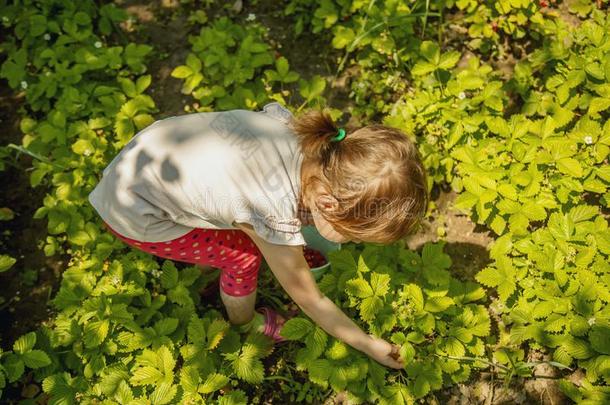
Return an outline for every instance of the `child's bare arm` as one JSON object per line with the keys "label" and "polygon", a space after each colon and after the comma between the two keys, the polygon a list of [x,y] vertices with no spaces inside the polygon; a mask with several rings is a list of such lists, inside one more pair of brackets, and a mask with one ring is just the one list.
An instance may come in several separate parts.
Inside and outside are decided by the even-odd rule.
{"label": "child's bare arm", "polygon": [[238,223],[237,226],[250,236],[261,251],[274,275],[288,294],[305,313],[329,334],[343,341],[358,350],[367,354],[386,366],[397,368],[401,368],[405,365],[391,357],[392,345],[382,339],[377,338],[364,332],[327,297],[319,290],[318,286],[304,257],[301,246],[286,246],[272,244],[259,237],[254,231],[251,225],[244,223]]}

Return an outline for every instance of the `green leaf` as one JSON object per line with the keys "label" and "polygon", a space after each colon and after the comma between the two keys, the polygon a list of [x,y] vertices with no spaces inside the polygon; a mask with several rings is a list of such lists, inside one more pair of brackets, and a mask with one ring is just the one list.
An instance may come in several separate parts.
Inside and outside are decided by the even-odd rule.
{"label": "green leaf", "polygon": [[2,365],[7,375],[9,382],[13,382],[19,379],[23,375],[24,371],[24,363],[21,358],[17,354],[9,353],[4,356]]}
{"label": "green leaf", "polygon": [[213,374],[208,375],[204,383],[199,386],[198,392],[205,394],[211,393],[220,389],[227,385],[230,380],[226,375],[215,373],[211,373]]}
{"label": "green leaf", "polygon": [[308,335],[305,341],[307,347],[309,357],[313,360],[318,357],[324,352],[328,338],[328,336],[324,330],[318,326],[316,326],[313,332]]}
{"label": "green leaf", "polygon": [[0,272],[3,272],[8,270],[16,263],[16,259],[4,254],[0,255]]}
{"label": "green leaf", "polygon": [[84,330],[83,341],[86,348],[93,348],[98,346],[102,344],[106,337],[108,333],[109,329],[109,320],[101,320],[99,321],[90,321],[84,325]]}
{"label": "green leaf", "polygon": [[202,63],[200,59],[194,54],[192,53],[188,53],[186,61],[186,65],[194,72],[200,72],[202,67]]}
{"label": "green leaf", "polygon": [[169,289],[176,287],[178,283],[178,273],[177,269],[174,264],[170,260],[165,260],[162,266],[162,273],[160,277],[161,284],[164,288]]}
{"label": "green leaf", "polygon": [[424,298],[423,293],[421,287],[416,284],[408,284],[403,287],[404,295],[410,298],[410,300],[414,307],[417,311],[422,311],[424,308]]}
{"label": "green leaf", "polygon": [[391,280],[388,274],[377,273],[373,272],[371,275],[370,284],[375,296],[381,297],[385,296],[389,292],[390,288],[390,282]]}
{"label": "green leaf", "polygon": [[424,310],[435,313],[437,312],[441,312],[445,310],[454,304],[453,298],[446,297],[431,297],[427,300],[425,305]]}
{"label": "green leaf", "polygon": [[570,176],[580,178],[583,174],[583,170],[579,162],[572,158],[562,158],[557,161],[557,167],[560,172],[570,175]]}
{"label": "green leaf", "polygon": [[214,319],[210,324],[207,330],[207,343],[206,347],[208,350],[212,350],[216,348],[224,337],[230,327],[229,323],[222,319]]}
{"label": "green leaf", "polygon": [[497,259],[496,264],[497,268],[489,267],[485,268],[475,276],[476,280],[482,284],[489,287],[496,287],[498,291],[501,300],[505,302],[516,289],[516,284],[514,278],[516,274],[511,261],[507,256],[503,256]]}
{"label": "green leaf", "polygon": [[5,207],[1,208],[0,209],[0,221],[8,221],[14,219],[15,215],[13,211],[9,208]]}
{"label": "green leaf", "polygon": [[44,352],[40,350],[33,350],[23,354],[22,358],[26,366],[34,369],[38,368],[45,367],[51,364],[51,360],[48,355]]}
{"label": "green leaf", "polygon": [[136,386],[141,385],[152,385],[156,384],[159,380],[163,378],[163,373],[156,368],[151,366],[145,366],[137,369],[133,373],[130,379],[131,384]]}
{"label": "green leaf", "polygon": [[218,399],[218,405],[249,405],[248,399],[244,391],[237,389],[236,391],[235,389],[230,392],[224,395]]}
{"label": "green leaf", "polygon": [[589,333],[589,338],[592,348],[599,353],[610,355],[610,327],[603,325],[594,325]]}
{"label": "green leaf", "polygon": [[334,32],[334,36],[332,42],[332,47],[339,49],[345,48],[353,42],[355,38],[355,32],[351,28],[339,25],[335,27]]}
{"label": "green leaf", "polygon": [[36,332],[30,332],[24,335],[23,335],[16,340],[13,345],[13,351],[20,354],[23,354],[32,350],[36,343]]}
{"label": "green leaf", "polygon": [[233,367],[237,377],[251,384],[258,384],[264,379],[264,370],[262,362],[255,356],[257,349],[251,345],[247,344],[243,346],[241,354],[235,359],[232,362]]}
{"label": "green leaf", "polygon": [[349,354],[348,346],[344,343],[335,339],[332,344],[325,353],[327,357],[333,360],[340,360],[346,358]]}
{"label": "green leaf", "polygon": [[583,204],[574,207],[569,211],[568,215],[574,223],[585,221],[590,219],[599,213],[599,208],[595,206],[591,206]]}
{"label": "green leaf", "polygon": [[320,385],[324,386],[324,387],[328,385],[328,380],[330,376],[332,369],[331,363],[325,359],[316,359],[310,363],[308,367],[309,379],[313,382]]}
{"label": "green leaf", "polygon": [[346,286],[346,290],[348,294],[360,298],[364,298],[369,297],[373,295],[373,290],[369,284],[363,278],[358,278],[347,281]]}
{"label": "green leaf", "polygon": [[465,348],[461,342],[457,338],[450,337],[444,340],[444,351],[450,356],[455,356],[460,357],[464,356],[466,352]]}
{"label": "green leaf", "polygon": [[292,318],[285,322],[279,334],[288,340],[300,340],[312,330],[313,324],[309,320],[302,318]]}
{"label": "green leaf", "polygon": [[363,299],[360,305],[360,313],[363,320],[370,322],[377,316],[379,312],[383,307],[383,300],[377,296],[371,296]]}
{"label": "green leaf", "polygon": [[150,85],[152,80],[151,75],[144,75],[140,77],[139,77],[136,82],[136,93],[139,94],[143,93]]}
{"label": "green leaf", "polygon": [[357,264],[352,254],[348,250],[344,249],[329,252],[328,254],[331,264],[332,269],[336,271],[341,273],[346,272],[354,272],[357,268]]}
{"label": "green leaf", "polygon": [[436,70],[436,66],[432,63],[423,61],[420,61],[415,64],[411,70],[411,74],[415,76],[421,76],[427,74]]}
{"label": "green leaf", "polygon": [[150,397],[150,400],[153,405],[162,405],[170,403],[175,396],[177,392],[177,386],[173,385],[171,381],[164,381],[157,385],[154,391]]}
{"label": "green leaf", "polygon": [[175,78],[181,79],[185,79],[193,74],[193,70],[189,67],[184,65],[176,67],[171,73],[171,76]]}
{"label": "green leaf", "polygon": [[440,59],[440,61],[438,65],[438,68],[447,70],[454,67],[460,59],[461,55],[459,52],[455,51],[451,51],[451,52],[443,54]]}
{"label": "green leaf", "polygon": [[420,47],[421,55],[427,60],[433,64],[438,66],[440,59],[440,49],[437,43],[430,41],[423,41]]}
{"label": "green leaf", "polygon": [[74,401],[76,393],[75,391],[68,383],[70,376],[67,372],[50,375],[43,380],[42,387],[43,391],[53,397],[53,404],[65,404],[67,405],[75,403]]}
{"label": "green leaf", "polygon": [[174,332],[178,325],[179,320],[176,318],[165,318],[158,321],[154,326],[155,332],[156,330],[157,335],[162,336],[166,336]]}

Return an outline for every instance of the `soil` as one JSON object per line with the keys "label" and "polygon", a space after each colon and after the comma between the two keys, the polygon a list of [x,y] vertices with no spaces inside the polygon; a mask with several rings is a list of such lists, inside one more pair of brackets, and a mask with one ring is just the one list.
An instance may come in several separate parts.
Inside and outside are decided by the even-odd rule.
{"label": "soil", "polygon": [[[8,208],[14,212],[14,218],[8,221],[0,221],[0,253],[9,255],[17,259],[15,265],[7,271],[0,274],[0,349],[7,351],[12,350],[13,343],[21,336],[36,329],[53,315],[46,303],[56,293],[59,287],[60,277],[67,261],[60,256],[46,257],[42,249],[43,239],[46,234],[46,220],[33,219],[34,212],[41,206],[45,191],[43,187],[31,189],[27,168],[31,167],[31,157],[12,151],[13,158],[9,160],[4,171],[0,171],[0,183],[6,191],[0,194],[0,208]],[[20,146],[22,135],[19,128],[19,109],[22,103],[22,95],[15,95],[3,79],[0,83],[0,145],[14,144]],[[8,399],[27,398],[30,393],[40,389],[36,385],[29,384],[32,376],[29,372],[22,380],[6,386],[3,396],[5,403],[14,403]]]}
{"label": "soil", "polygon": [[[49,298],[58,288],[60,275],[64,265],[61,257],[46,257],[40,247],[43,238],[46,234],[46,221],[33,219],[34,211],[41,206],[45,191],[42,187],[32,189],[29,184],[29,172],[25,170],[31,166],[31,158],[22,155],[6,165],[6,169],[0,173],[0,185],[10,185],[10,192],[0,193],[0,207],[10,208],[14,213],[13,220],[0,222],[0,251],[9,254],[18,260],[10,270],[0,274],[0,297],[4,300],[0,307],[0,347],[9,351],[14,341],[23,334],[35,329],[40,322],[48,319],[49,315],[46,305]],[[4,80],[0,85],[0,144],[21,144],[22,135],[19,129],[19,117],[18,110],[22,101],[20,97],[13,95]],[[18,154],[14,150],[13,157]]]}

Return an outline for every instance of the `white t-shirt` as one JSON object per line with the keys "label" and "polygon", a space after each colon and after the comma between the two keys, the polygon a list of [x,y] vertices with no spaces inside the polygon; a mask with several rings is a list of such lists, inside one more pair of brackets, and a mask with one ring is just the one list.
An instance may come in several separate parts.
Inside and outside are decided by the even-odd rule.
{"label": "white t-shirt", "polygon": [[301,166],[303,157],[295,135],[287,125],[293,114],[275,102],[265,105],[262,111],[235,110],[220,112],[194,113],[159,120],[137,133],[105,169],[101,180],[89,196],[89,201],[104,221],[123,236],[146,242],[166,241],[180,237],[195,228],[220,229],[236,229],[234,222],[248,222],[262,238],[274,244],[301,245],[305,243],[297,213]]}

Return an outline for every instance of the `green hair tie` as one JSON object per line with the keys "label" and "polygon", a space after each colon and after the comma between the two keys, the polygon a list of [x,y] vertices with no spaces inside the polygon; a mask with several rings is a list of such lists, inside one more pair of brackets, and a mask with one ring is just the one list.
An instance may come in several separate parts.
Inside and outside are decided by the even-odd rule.
{"label": "green hair tie", "polygon": [[337,135],[331,139],[332,142],[336,142],[340,141],[345,138],[346,134],[346,132],[343,128],[339,128],[338,133],[338,135]]}

